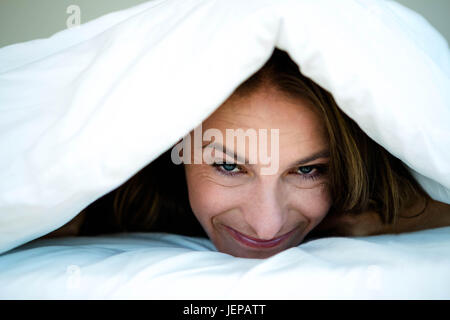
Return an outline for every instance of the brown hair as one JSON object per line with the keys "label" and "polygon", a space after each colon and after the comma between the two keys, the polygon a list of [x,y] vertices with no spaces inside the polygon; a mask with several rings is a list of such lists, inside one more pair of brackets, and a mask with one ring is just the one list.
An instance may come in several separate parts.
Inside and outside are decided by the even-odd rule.
{"label": "brown hair", "polygon": [[[323,120],[329,140],[330,160],[328,173],[329,185],[333,203],[329,213],[351,213],[356,214],[370,210],[378,213],[385,224],[393,224],[403,210],[413,206],[421,196],[427,202],[430,198],[413,177],[402,162],[366,135],[354,121],[339,109],[331,94],[301,73],[299,68],[286,52],[275,49],[271,57],[262,68],[238,87],[232,96],[245,96],[260,86],[270,84],[288,96],[307,99]],[[118,188],[95,202],[85,209],[89,213],[82,228],[81,234],[124,231],[160,231],[191,235],[199,235],[206,236],[200,225],[196,220],[189,203],[184,168],[171,162],[170,149]]]}

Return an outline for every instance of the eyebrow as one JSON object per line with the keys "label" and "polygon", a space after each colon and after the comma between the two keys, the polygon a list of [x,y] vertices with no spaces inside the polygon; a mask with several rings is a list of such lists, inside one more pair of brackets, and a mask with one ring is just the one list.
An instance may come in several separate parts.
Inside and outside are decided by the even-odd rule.
{"label": "eyebrow", "polygon": [[[241,156],[230,150],[229,150],[224,146],[218,143],[215,142],[204,145],[202,148],[203,149],[207,147],[212,147],[216,148],[220,150],[231,157],[235,160],[248,165],[253,165],[249,163],[248,159]],[[323,158],[329,158],[330,154],[329,149],[325,149],[308,156],[295,162],[292,166],[298,166],[303,165],[312,161]]]}

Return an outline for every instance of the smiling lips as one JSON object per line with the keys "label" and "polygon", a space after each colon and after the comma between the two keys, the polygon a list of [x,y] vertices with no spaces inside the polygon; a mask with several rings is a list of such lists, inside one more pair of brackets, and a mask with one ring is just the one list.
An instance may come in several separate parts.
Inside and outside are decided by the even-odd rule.
{"label": "smiling lips", "polygon": [[230,227],[226,226],[225,227],[233,237],[235,239],[241,243],[249,247],[262,249],[267,248],[271,248],[276,246],[280,244],[285,240],[291,236],[296,229],[296,228],[289,232],[279,237],[268,240],[263,240],[250,237],[243,234],[237,231]]}

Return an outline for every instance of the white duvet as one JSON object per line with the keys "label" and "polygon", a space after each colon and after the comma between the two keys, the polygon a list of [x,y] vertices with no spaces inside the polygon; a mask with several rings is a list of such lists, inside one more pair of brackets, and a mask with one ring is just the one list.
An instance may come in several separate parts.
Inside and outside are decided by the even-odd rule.
{"label": "white duvet", "polygon": [[[11,45],[0,49],[0,254],[0,296],[4,298],[84,297],[189,298],[227,297],[234,298],[397,297],[450,298],[450,229],[444,228],[395,236],[384,236],[359,239],[331,238],[312,241],[262,261],[234,258],[214,251],[209,241],[171,235],[129,234],[107,237],[44,240],[7,252],[56,229],[69,221],[86,206],[124,182],[174,144],[215,110],[239,84],[263,65],[275,46],[287,51],[300,66],[303,73],[331,92],[342,110],[355,120],[366,133],[405,163],[420,183],[434,199],[450,204],[450,62],[448,44],[421,16],[391,1],[361,0],[156,0],[104,16],[75,28],[62,31],[49,38]],[[209,282],[215,284],[211,296],[204,295]]]}

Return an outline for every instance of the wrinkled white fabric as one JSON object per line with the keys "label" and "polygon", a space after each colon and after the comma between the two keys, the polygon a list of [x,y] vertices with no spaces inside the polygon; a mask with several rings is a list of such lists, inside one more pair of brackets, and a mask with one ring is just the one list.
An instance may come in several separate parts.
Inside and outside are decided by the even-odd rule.
{"label": "wrinkled white fabric", "polygon": [[85,237],[58,239],[37,240],[0,257],[0,299],[211,299],[420,299],[450,299],[450,227],[410,233],[356,238],[324,238],[308,242],[279,253],[267,259],[255,259],[237,258],[216,251],[210,240],[166,234],[151,234],[135,233],[91,238]]}

